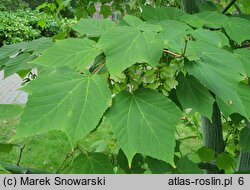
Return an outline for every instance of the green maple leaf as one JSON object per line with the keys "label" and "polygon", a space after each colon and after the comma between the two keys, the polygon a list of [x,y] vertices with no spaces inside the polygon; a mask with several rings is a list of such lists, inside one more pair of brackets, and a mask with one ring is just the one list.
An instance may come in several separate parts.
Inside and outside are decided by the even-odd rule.
{"label": "green maple leaf", "polygon": [[208,118],[212,117],[213,104],[214,100],[213,98],[207,89],[194,77],[189,75],[185,77],[181,74],[178,78],[178,85],[176,91],[178,99],[184,109],[189,108],[191,108],[200,113]]}
{"label": "green maple leaf", "polygon": [[103,20],[97,19],[82,19],[72,28],[75,30],[79,33],[83,35],[87,35],[89,37],[98,37],[102,35],[104,33],[109,30],[111,30],[115,27],[115,23],[107,19],[101,19]]}
{"label": "green maple leaf", "polygon": [[60,67],[65,66],[76,69],[77,70],[84,70],[90,66],[94,61],[94,60],[102,51],[96,46],[96,42],[93,41],[86,38],[84,39],[80,39],[74,38],[76,39],[69,39],[58,41],[50,48],[44,51],[42,55],[38,58],[33,61],[32,63],[41,67],[56,68]]}
{"label": "green maple leaf", "polygon": [[229,36],[232,39],[239,44],[246,40],[250,40],[250,21],[242,18],[236,17],[232,17],[228,19],[228,21],[223,24],[224,27],[226,32]]}
{"label": "green maple leaf", "polygon": [[16,138],[28,136],[53,130],[63,130],[69,138],[72,144],[74,144],[85,136],[96,127],[106,109],[111,105],[111,95],[108,87],[103,78],[99,75],[87,76],[78,74],[65,68],[63,68],[41,75],[35,80],[31,82],[28,86],[24,88],[30,95],[29,96],[28,102],[22,114],[20,123],[17,129]]}
{"label": "green maple leaf", "polygon": [[158,159],[173,163],[173,159],[175,146],[175,129],[180,117],[180,111],[175,104],[166,97],[159,93],[148,89],[139,89],[133,94],[126,92],[122,92],[115,97],[111,108],[108,113],[107,117],[111,124],[112,130],[130,163],[133,157],[137,153],[142,153]]}
{"label": "green maple leaf", "polygon": [[110,73],[114,75],[118,74],[130,66],[138,62],[144,62],[148,63],[153,66],[156,66],[158,63],[162,54],[163,46],[163,42],[159,37],[156,32],[144,31],[139,30],[137,27],[125,26],[121,26],[107,32],[102,35],[99,42],[106,56],[106,63]]}

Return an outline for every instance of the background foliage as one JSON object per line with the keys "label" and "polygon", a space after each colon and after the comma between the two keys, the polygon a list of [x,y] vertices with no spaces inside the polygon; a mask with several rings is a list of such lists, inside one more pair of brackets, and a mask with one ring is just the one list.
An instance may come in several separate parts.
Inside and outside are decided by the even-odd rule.
{"label": "background foliage", "polygon": [[[200,12],[192,15],[180,10],[185,8],[184,1],[145,1],[141,0],[127,1],[85,1],[81,0],[71,1],[54,0],[56,1],[40,1],[38,6],[35,1],[18,2],[19,6],[11,7],[12,1],[6,1],[0,15],[0,33],[3,46],[0,50],[0,67],[6,78],[15,72],[24,78],[24,91],[30,94],[27,105],[0,105],[0,150],[1,154],[0,171],[42,173],[54,172],[61,173],[224,173],[249,172],[249,164],[242,170],[239,166],[241,156],[249,153],[249,137],[248,119],[250,115],[248,108],[250,88],[248,84],[249,70],[249,6],[248,1],[238,0],[236,6],[231,6],[226,15],[220,13],[230,1],[205,1],[191,13]],[[204,124],[209,126],[221,135],[220,143],[217,136],[204,130]],[[38,69],[38,76],[31,71],[32,67]]]}

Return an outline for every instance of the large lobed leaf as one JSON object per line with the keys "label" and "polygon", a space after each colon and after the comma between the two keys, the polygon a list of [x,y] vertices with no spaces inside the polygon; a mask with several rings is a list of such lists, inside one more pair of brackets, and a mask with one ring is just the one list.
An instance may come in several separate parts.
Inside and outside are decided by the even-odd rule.
{"label": "large lobed leaf", "polygon": [[53,45],[54,43],[51,38],[47,38],[44,37],[28,42],[25,48],[25,51],[29,52],[31,51],[35,54],[39,54],[44,52],[47,49]]}
{"label": "large lobed leaf", "polygon": [[225,46],[229,46],[229,41],[227,37],[222,32],[218,31],[213,31],[205,29],[200,28],[195,30],[191,33],[194,38],[211,44],[217,46],[221,48]]}
{"label": "large lobed leaf", "polygon": [[171,20],[163,20],[165,21],[161,21],[160,24],[161,25],[163,29],[161,33],[162,38],[164,42],[164,48],[166,48],[178,53],[183,53],[185,46],[185,39],[188,34],[192,31],[192,28],[186,24],[182,22]]}
{"label": "large lobed leaf", "polygon": [[208,118],[212,118],[212,109],[214,100],[208,90],[208,89],[203,86],[195,77],[187,75],[185,78],[183,75],[179,75],[178,80],[178,85],[176,91],[178,99],[184,109],[189,108],[191,108],[195,110],[193,111],[197,111]]}
{"label": "large lobed leaf", "polygon": [[9,57],[17,54],[21,52],[32,52],[36,54],[41,53],[45,50],[49,48],[53,43],[51,39],[50,38],[46,38],[42,37],[42,38],[37,39],[30,42],[23,42],[10,45],[6,45],[0,48],[0,58]]}
{"label": "large lobed leaf", "polygon": [[148,21],[151,20],[157,21],[168,20],[177,20],[181,18],[183,16],[188,15],[181,10],[177,8],[169,7],[160,7],[154,8],[151,6],[143,6],[141,15],[143,18],[143,19]]}
{"label": "large lobed leaf", "polygon": [[129,26],[136,27],[138,30],[143,31],[154,32],[158,32],[162,31],[162,27],[158,24],[153,24],[144,22],[140,19],[137,17],[129,15],[125,16],[124,15],[123,19]]}
{"label": "large lobed leaf", "polygon": [[18,138],[45,132],[52,130],[61,130],[65,132],[74,145],[78,140],[84,137],[97,126],[98,123],[106,109],[111,105],[111,95],[108,87],[103,78],[98,75],[89,76],[81,75],[64,68],[52,71],[52,72],[41,75],[35,80],[31,82],[28,86],[23,89],[30,93],[28,102],[21,117],[21,121],[17,129],[16,139]]}
{"label": "large lobed leaf", "polygon": [[130,163],[135,153],[142,153],[158,159],[173,163],[173,159],[175,146],[175,129],[180,117],[181,113],[177,106],[166,97],[157,92],[147,89],[139,89],[133,95],[128,92],[123,92],[114,98],[112,107],[110,109],[107,115],[112,127],[112,130]]}
{"label": "large lobed leaf", "polygon": [[3,58],[7,58],[5,57],[9,58],[9,57],[17,54],[21,51],[22,51],[27,47],[27,43],[23,42],[19,43],[18,43],[10,45],[4,45],[4,46],[0,48],[0,57],[1,59]]}
{"label": "large lobed leaf", "polygon": [[224,23],[228,21],[228,17],[226,15],[213,11],[203,11],[203,12],[195,14],[194,16],[199,17],[202,21],[203,22],[203,26],[206,27],[214,29],[218,29],[222,28]]}
{"label": "large lobed leaf", "polygon": [[50,48],[45,51],[44,52],[42,56],[34,60],[33,63],[41,67],[45,67],[54,68],[65,66],[76,69],[77,70],[84,70],[88,67],[93,63],[95,58],[101,53],[101,50],[97,47],[96,42],[88,39],[87,38],[83,39],[79,39],[75,38],[76,39],[69,39],[58,41]]}
{"label": "large lobed leaf", "polygon": [[163,46],[162,40],[159,38],[155,32],[141,31],[136,27],[126,26],[120,26],[111,31],[109,31],[102,35],[99,42],[106,56],[106,63],[110,73],[114,75],[118,74],[130,66],[138,62],[144,62],[148,63],[153,66],[156,66],[159,61],[162,54]]}
{"label": "large lobed leaf", "polygon": [[32,65],[31,65],[27,63],[31,61],[41,54],[47,49],[52,46],[53,43],[50,38],[43,38],[45,37],[29,42],[24,42],[11,45],[6,45],[1,48],[0,49],[0,66],[4,71],[4,76],[5,78],[15,73],[17,73],[22,77],[26,76],[30,69],[32,69]]}
{"label": "large lobed leaf", "polygon": [[228,34],[230,38],[239,44],[246,40],[250,40],[250,21],[242,18],[236,17],[230,17],[227,22],[226,21],[223,25],[227,34]]}
{"label": "large lobed leaf", "polygon": [[28,53],[24,53],[14,58],[9,58],[8,61],[6,61],[4,69],[4,77],[6,78],[10,76],[15,73],[19,72],[20,71],[27,70],[31,69],[31,65],[28,64],[28,61],[32,60],[34,58]]}
{"label": "large lobed leaf", "polygon": [[109,30],[111,30],[115,27],[115,23],[107,19],[81,19],[74,27],[73,25],[73,29],[77,31],[79,33],[83,35],[87,35],[89,37],[99,37],[104,33]]}
{"label": "large lobed leaf", "polygon": [[248,77],[250,77],[250,50],[245,48],[241,48],[243,49],[238,49],[234,51],[234,53],[238,59],[239,59],[243,66]]}
{"label": "large lobed leaf", "polygon": [[242,102],[238,94],[237,93],[238,84],[240,80],[237,81],[235,77],[236,75],[234,71],[230,68],[229,69],[229,65],[224,65],[224,63],[212,61],[211,59],[208,59],[204,61],[199,61],[193,62],[188,64],[188,70],[190,74],[195,76],[201,83],[214,93],[215,93],[216,97],[221,99],[221,100],[224,104],[224,109],[232,109],[232,113],[236,112],[242,114],[243,116],[247,116],[246,111]]}
{"label": "large lobed leaf", "polygon": [[247,116],[246,109],[240,97],[237,92],[239,83],[242,79],[241,75],[245,72],[240,61],[234,56],[234,54],[225,50],[209,44],[204,42],[196,41],[198,42],[189,42],[186,56],[190,59],[196,60],[195,62],[191,62],[186,65],[189,73],[197,78],[201,83],[215,94],[216,98],[220,99],[219,103],[220,107],[224,104],[223,108],[226,110],[232,110],[231,114],[235,112],[244,115],[242,116]]}
{"label": "large lobed leaf", "polygon": [[240,83],[238,87],[238,88],[237,92],[245,108],[247,118],[250,118],[250,108],[249,110],[250,104],[249,98],[250,96],[250,85],[248,84]]}

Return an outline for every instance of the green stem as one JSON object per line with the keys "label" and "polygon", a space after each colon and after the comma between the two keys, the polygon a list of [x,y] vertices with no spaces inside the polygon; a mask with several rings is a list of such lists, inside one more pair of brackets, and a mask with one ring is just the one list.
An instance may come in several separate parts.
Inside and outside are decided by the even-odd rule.
{"label": "green stem", "polygon": [[53,173],[48,171],[37,169],[31,168],[18,166],[16,165],[11,164],[3,162],[0,162],[0,165],[6,170],[13,174],[51,174]]}
{"label": "green stem", "polygon": [[223,14],[227,12],[230,8],[232,6],[233,6],[236,1],[237,0],[232,0],[223,10],[222,12]]}
{"label": "green stem", "polygon": [[19,166],[22,158],[22,154],[25,147],[25,145],[20,147],[19,146],[20,150],[19,157],[16,165]]}
{"label": "green stem", "polygon": [[240,14],[241,16],[242,12],[240,8],[237,3],[234,3],[234,7],[235,7],[239,15]]}

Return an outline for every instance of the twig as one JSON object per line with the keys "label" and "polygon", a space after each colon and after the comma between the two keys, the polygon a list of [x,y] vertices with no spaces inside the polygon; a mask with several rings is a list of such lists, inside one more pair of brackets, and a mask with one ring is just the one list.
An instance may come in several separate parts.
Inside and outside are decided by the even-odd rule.
{"label": "twig", "polygon": [[93,72],[92,75],[93,75],[99,72],[105,65],[105,63],[100,64]]}
{"label": "twig", "polygon": [[192,135],[194,136],[183,137],[185,138],[181,138],[178,140],[182,141],[195,138],[198,138],[198,136]]}
{"label": "twig", "polygon": [[66,156],[66,157],[62,163],[57,170],[56,173],[59,173],[62,169],[62,172],[64,168],[63,167],[69,159],[70,158],[72,157],[74,152],[70,153],[69,152]]}
{"label": "twig", "polygon": [[184,47],[183,56],[185,56],[187,48],[188,39],[185,39],[185,43]]}
{"label": "twig", "polygon": [[25,144],[24,146],[20,146],[20,151],[18,160],[16,165],[19,166],[20,164],[20,163],[22,156],[23,151],[25,147]]}
{"label": "twig", "polygon": [[[69,173],[72,169],[72,167],[70,167],[72,162],[73,162],[73,159],[69,160],[70,161],[66,164],[65,165],[65,166],[61,168],[61,171],[63,171],[67,169],[65,168],[69,168],[67,172],[65,173]],[[84,150],[78,145],[75,149],[71,156],[71,158],[73,158],[73,154],[77,152],[75,151],[80,151],[82,153],[86,153],[84,154],[88,155],[87,151]]]}
{"label": "twig", "polygon": [[182,138],[178,131],[176,130],[177,135],[181,138]]}
{"label": "twig", "polygon": [[78,151],[78,147],[79,146],[75,147],[73,151],[67,154],[66,157],[62,163],[57,170],[56,173],[60,173],[59,172],[64,170],[66,168],[64,167],[63,167],[69,159],[73,157],[73,156],[76,151],[77,149]]}
{"label": "twig", "polygon": [[242,12],[240,8],[237,3],[234,3],[234,7],[235,7],[238,13],[238,14],[242,14]]}
{"label": "twig", "polygon": [[233,7],[233,5],[236,1],[237,0],[233,0],[223,9],[222,13],[224,14],[229,10],[232,5]]}
{"label": "twig", "polygon": [[[67,165],[65,162],[65,166],[61,168],[60,172],[66,170],[66,168],[70,168],[69,167],[73,161],[73,156],[72,156],[70,161],[69,159]],[[59,173],[59,172],[60,171],[56,172]]]}
{"label": "twig", "polygon": [[166,49],[164,49],[163,52],[170,54],[176,57],[177,58],[182,58],[183,56],[179,54],[173,52]]}
{"label": "twig", "polygon": [[70,167],[66,173],[68,174],[73,168],[74,167]]}

